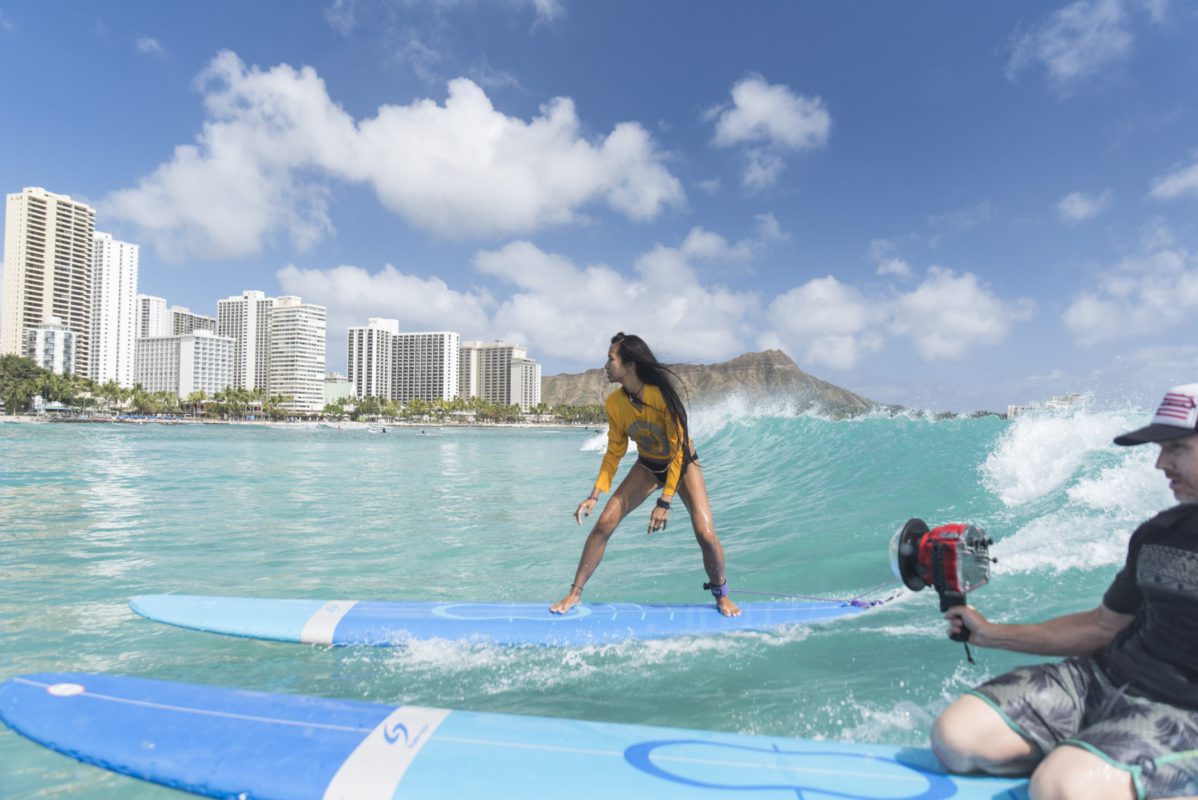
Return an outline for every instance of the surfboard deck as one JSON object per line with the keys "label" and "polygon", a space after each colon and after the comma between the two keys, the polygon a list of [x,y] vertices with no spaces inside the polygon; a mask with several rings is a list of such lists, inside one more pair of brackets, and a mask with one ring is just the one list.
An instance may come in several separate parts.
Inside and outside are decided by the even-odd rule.
{"label": "surfboard deck", "polygon": [[587,800],[733,797],[884,800],[1019,800],[1026,797],[1026,780],[948,776],[928,750],[709,732],[682,729],[449,710],[268,693],[108,675],[43,672],[0,683],[0,721],[35,742],[89,764],[200,795],[295,800],[446,798],[500,800],[507,797]]}
{"label": "surfboard deck", "polygon": [[561,615],[549,613],[547,603],[398,602],[248,598],[187,595],[145,595],[131,598],[130,609],[151,620],[202,631],[269,640],[310,644],[389,646],[412,640],[441,639],[512,645],[531,644],[569,646],[612,643],[626,640],[771,629],[786,625],[807,624],[859,614],[862,608],[838,601],[744,603],[740,617],[724,617],[711,605],[582,604]]}

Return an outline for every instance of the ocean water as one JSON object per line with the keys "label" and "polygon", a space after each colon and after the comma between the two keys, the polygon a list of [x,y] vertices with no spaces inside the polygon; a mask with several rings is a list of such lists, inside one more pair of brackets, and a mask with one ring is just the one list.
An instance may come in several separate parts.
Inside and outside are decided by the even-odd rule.
{"label": "ocean water", "polygon": [[[321,648],[221,637],[150,623],[127,610],[130,595],[167,592],[256,596],[555,601],[568,589],[586,532],[571,517],[596,475],[606,436],[591,429],[390,429],[386,435],[312,427],[2,424],[0,428],[0,678],[51,670],[99,671],[263,690],[488,711],[910,745],[924,745],[932,718],[965,688],[1033,657],[975,650],[976,665],[966,663],[961,645],[946,639],[934,592],[908,593],[860,617],[815,627],[564,649],[425,643],[394,649]],[[736,599],[743,604],[769,598],[735,590],[842,597],[897,588],[886,561],[889,538],[909,517],[977,523],[995,538],[992,582],[970,598],[994,620],[1039,619],[1094,607],[1121,562],[1127,538],[1138,522],[1173,503],[1164,481],[1153,469],[1154,448],[1116,448],[1109,440],[1145,419],[1143,410],[1097,411],[1016,420],[871,416],[842,422],[730,403],[692,411],[692,422]],[[588,601],[704,602],[702,562],[683,509],[674,512],[668,532],[646,537],[647,503],[618,530],[585,594]],[[164,798],[182,795],[54,755],[5,729],[0,730],[0,798]]]}

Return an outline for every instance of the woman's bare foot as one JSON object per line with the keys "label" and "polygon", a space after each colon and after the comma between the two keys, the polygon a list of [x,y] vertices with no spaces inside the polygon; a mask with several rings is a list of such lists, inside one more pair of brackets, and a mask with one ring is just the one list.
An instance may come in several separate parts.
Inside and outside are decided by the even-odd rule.
{"label": "woman's bare foot", "polygon": [[563,614],[567,612],[581,601],[581,592],[572,589],[570,593],[564,598],[548,608],[552,613]]}
{"label": "woman's bare foot", "polygon": [[739,607],[734,604],[728,596],[724,596],[717,599],[717,607],[721,614],[732,617],[741,615]]}

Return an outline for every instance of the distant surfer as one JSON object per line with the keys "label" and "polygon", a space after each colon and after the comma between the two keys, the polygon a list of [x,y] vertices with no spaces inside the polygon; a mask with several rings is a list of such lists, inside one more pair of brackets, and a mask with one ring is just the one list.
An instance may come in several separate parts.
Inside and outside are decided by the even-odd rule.
{"label": "distant surfer", "polygon": [[670,379],[673,372],[659,362],[641,337],[619,333],[612,338],[605,367],[606,379],[622,386],[607,397],[608,447],[591,494],[578,505],[574,516],[578,524],[594,509],[602,492],[609,491],[619,463],[627,451],[629,439],[637,443],[639,459],[610,497],[588,537],[568,595],[550,607],[553,613],[564,613],[580,602],[583,588],[601,561],[609,538],[623,519],[660,488],[661,494],[649,518],[648,533],[666,530],[673,498],[680,497],[691,517],[694,533],[702,552],[708,582],[703,585],[715,597],[719,612],[729,617],[741,614],[729,596],[723,549],[715,531],[703,473],[689,432],[686,409]]}
{"label": "distant surfer", "polygon": [[968,629],[973,644],[1044,656],[1067,656],[1064,661],[1021,667],[984,683],[951,704],[932,726],[932,749],[952,772],[982,771],[1002,775],[1031,774],[1031,798],[1083,798],[1087,800],[1198,797],[1198,383],[1175,387],[1167,393],[1150,425],[1115,438],[1116,445],[1160,444],[1156,467],[1163,471],[1178,504],[1142,524],[1130,538],[1126,560],[1096,608],[1031,624],[995,624],[968,605],[953,606],[946,613],[952,634]]}

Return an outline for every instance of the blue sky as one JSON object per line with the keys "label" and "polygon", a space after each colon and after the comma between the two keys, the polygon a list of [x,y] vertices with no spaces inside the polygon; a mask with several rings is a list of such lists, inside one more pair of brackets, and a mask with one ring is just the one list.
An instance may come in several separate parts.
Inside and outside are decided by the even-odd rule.
{"label": "blue sky", "polygon": [[1071,3],[570,2],[566,0],[338,0],[327,2],[0,2],[0,100],[7,111],[0,149],[4,191],[38,185],[95,204],[98,228],[141,245],[140,290],[211,315],[218,299],[249,289],[294,294],[329,308],[329,368],[344,369],[345,328],[375,316],[398,318],[402,330],[445,330],[526,344],[548,374],[599,366],[614,331],[640,332],[666,360],[707,363],[778,346],[811,373],[878,400],[935,409],[996,408],[1065,391],[1091,391],[1101,403],[1153,405],[1163,389],[1198,376],[1198,342],[1184,334],[1198,307],[1198,7],[1168,0],[1081,0]]}

